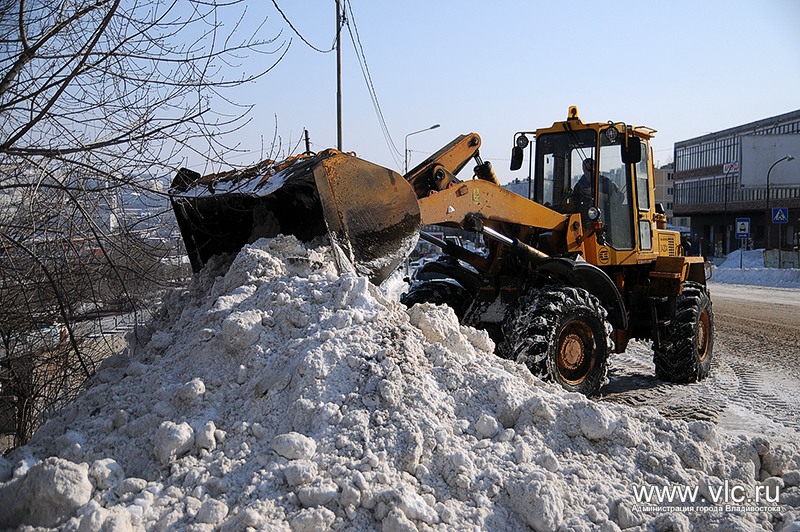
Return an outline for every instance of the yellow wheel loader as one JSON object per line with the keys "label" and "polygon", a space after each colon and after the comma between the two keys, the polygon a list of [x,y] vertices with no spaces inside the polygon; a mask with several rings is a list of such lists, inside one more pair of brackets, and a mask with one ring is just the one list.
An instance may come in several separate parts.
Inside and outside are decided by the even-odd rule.
{"label": "yellow wheel loader", "polygon": [[[649,145],[654,129],[617,122],[583,123],[572,106],[565,120],[537,130],[515,134],[511,170],[521,168],[527,151],[531,179],[531,200],[501,187],[491,165],[480,158],[481,137],[474,133],[459,136],[402,177],[391,170],[333,149],[280,162],[267,161],[243,170],[203,176],[182,168],[174,179],[169,193],[193,269],[198,271],[213,254],[237,252],[243,245],[265,236],[290,233],[305,241],[328,234],[339,270],[353,270],[379,284],[397,270],[421,238],[441,248],[445,259],[424,265],[429,281],[415,282],[402,299],[408,305],[426,302],[450,305],[464,323],[487,330],[497,344],[497,355],[526,364],[532,372],[569,390],[591,395],[597,393],[605,380],[610,352],[623,352],[631,338],[652,341],[657,378],[674,382],[693,382],[708,375],[713,351],[714,322],[704,259],[685,255],[678,232],[666,230],[666,217],[655,202],[652,155]],[[479,254],[422,230],[433,224],[482,234],[488,253]],[[456,175],[474,159],[473,176],[463,181]]]}

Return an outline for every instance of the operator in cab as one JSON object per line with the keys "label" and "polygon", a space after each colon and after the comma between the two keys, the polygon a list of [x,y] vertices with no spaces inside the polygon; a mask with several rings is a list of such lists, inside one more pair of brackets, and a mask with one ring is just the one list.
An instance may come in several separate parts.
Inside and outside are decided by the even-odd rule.
{"label": "operator in cab", "polygon": [[[587,213],[589,208],[595,205],[594,182],[594,176],[595,162],[593,158],[587,158],[582,162],[583,174],[575,185],[573,190],[576,206],[581,214],[584,225],[588,222]],[[622,194],[616,184],[609,178],[601,174],[599,185],[599,201],[597,205],[601,210],[601,212],[608,212],[612,201],[622,202]]]}

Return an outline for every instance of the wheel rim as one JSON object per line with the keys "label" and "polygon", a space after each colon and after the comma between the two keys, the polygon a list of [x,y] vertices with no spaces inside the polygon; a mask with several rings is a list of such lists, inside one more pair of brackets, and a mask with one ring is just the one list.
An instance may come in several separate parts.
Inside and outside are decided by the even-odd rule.
{"label": "wheel rim", "polygon": [[558,350],[556,356],[556,363],[560,377],[567,383],[573,385],[582,383],[587,377],[594,363],[595,340],[593,331],[587,324],[579,321],[572,321],[563,328],[559,337]]}
{"label": "wheel rim", "polygon": [[697,332],[697,351],[700,360],[704,360],[708,355],[708,349],[710,337],[710,319],[707,311],[703,310],[699,316]]}

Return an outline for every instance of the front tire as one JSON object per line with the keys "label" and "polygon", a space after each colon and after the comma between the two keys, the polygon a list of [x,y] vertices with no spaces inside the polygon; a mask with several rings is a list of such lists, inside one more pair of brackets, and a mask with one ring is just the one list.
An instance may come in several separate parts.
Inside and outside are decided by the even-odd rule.
{"label": "front tire", "polygon": [[564,286],[550,286],[535,291],[521,298],[503,325],[504,339],[500,346],[500,355],[525,364],[536,375],[559,384],[566,390],[587,395],[595,395],[605,381],[609,357],[613,344],[610,336],[612,328],[606,318],[606,312],[597,298],[584,289]]}
{"label": "front tire", "polygon": [[711,300],[707,290],[703,285],[693,282],[685,282],[682,293],[677,302],[675,315],[665,339],[660,347],[654,350],[655,376],[661,380],[677,383],[689,383],[701,380],[707,376],[711,366],[714,338],[714,319]]}

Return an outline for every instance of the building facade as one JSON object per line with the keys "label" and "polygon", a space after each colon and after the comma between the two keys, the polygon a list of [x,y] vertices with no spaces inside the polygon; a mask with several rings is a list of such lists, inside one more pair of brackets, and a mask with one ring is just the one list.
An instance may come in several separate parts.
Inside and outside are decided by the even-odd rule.
{"label": "building facade", "polygon": [[673,164],[669,164],[654,170],[655,191],[654,189],[655,201],[657,204],[661,204],[667,217],[667,223],[671,225],[679,225],[674,223],[674,169]]}
{"label": "building facade", "polygon": [[532,188],[532,184],[526,179],[521,179],[517,178],[508,183],[502,186],[508,190],[529,199],[533,197]]}
{"label": "building facade", "polygon": [[[800,217],[800,110],[791,112],[676,143],[674,147],[674,180],[673,220],[690,221],[694,250],[706,256],[723,255],[744,245],[760,248],[793,248],[799,245]],[[749,239],[737,239],[737,231],[749,229]],[[736,225],[737,218],[749,223]]]}

